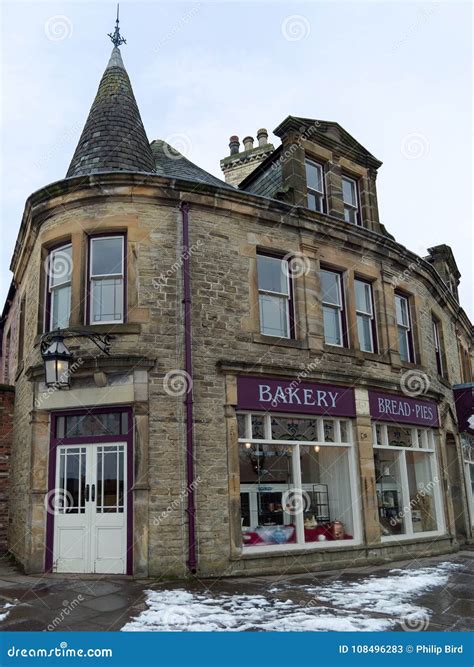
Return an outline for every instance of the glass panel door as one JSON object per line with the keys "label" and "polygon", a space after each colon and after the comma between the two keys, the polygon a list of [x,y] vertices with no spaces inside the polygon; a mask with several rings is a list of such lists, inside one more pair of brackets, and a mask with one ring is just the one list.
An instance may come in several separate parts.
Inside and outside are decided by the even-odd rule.
{"label": "glass panel door", "polygon": [[114,445],[110,446],[97,446],[97,500],[96,511],[99,513],[123,513],[124,509],[124,445]]}

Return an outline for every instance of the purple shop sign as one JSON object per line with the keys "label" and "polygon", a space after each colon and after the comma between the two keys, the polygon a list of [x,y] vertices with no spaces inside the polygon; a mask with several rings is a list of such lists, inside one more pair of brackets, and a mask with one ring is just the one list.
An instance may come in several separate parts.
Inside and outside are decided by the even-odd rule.
{"label": "purple shop sign", "polygon": [[274,378],[265,378],[250,376],[242,376],[237,378],[238,408],[246,410],[259,410],[333,416],[340,417],[356,417],[354,393],[353,388],[292,380],[285,380]]}
{"label": "purple shop sign", "polygon": [[385,421],[397,423],[404,423],[428,427],[435,427],[439,426],[438,410],[436,402],[427,400],[421,400],[399,395],[369,390],[369,400],[370,412],[372,419],[379,421]]}

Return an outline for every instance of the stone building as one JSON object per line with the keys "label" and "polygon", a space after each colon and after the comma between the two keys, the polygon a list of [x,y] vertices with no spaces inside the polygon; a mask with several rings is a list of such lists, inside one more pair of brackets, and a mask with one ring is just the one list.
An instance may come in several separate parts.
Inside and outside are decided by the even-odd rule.
{"label": "stone building", "polygon": [[[434,247],[424,259],[398,244],[380,221],[375,180],[381,163],[337,123],[289,116],[273,131],[282,143],[275,149],[264,129],[259,130],[257,148],[247,136],[242,151],[237,137],[231,137],[230,155],[221,161],[226,183],[198,167],[162,140],[148,141],[119,48],[114,48],[66,176],[28,197],[11,265],[13,280],[1,321],[1,383],[16,386],[10,463],[8,549],[28,572],[128,573],[138,576],[232,575],[298,571],[450,552],[472,538],[471,486],[467,482],[452,385],[472,386],[471,325],[458,300],[459,272],[449,246]],[[41,351],[45,333],[58,330],[73,357],[66,389],[47,385]],[[109,355],[96,348],[93,337],[111,335]]]}

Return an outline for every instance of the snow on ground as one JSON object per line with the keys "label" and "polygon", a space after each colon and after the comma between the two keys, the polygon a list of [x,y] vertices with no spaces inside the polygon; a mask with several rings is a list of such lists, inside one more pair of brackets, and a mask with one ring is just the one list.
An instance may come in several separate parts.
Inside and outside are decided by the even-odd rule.
{"label": "snow on ground", "polygon": [[[328,584],[314,585],[287,583],[269,589],[266,595],[236,595],[217,593],[192,593],[181,589],[173,590],[146,591],[148,609],[123,627],[122,631],[377,631],[390,630],[403,617],[429,616],[429,610],[414,604],[414,598],[431,589],[446,584],[452,571],[461,566],[450,563],[443,563],[437,566],[408,570],[392,569],[386,577],[373,576],[357,581],[336,580]],[[280,599],[274,595],[283,592],[287,595],[293,590],[297,598],[301,598],[301,593],[313,596],[307,603]]]}
{"label": "snow on ground", "polygon": [[[15,605],[8,603],[7,603],[3,605],[0,605],[0,622],[6,619],[9,614],[10,613],[9,608],[11,608]],[[5,610],[9,609],[8,610],[8,611]]]}

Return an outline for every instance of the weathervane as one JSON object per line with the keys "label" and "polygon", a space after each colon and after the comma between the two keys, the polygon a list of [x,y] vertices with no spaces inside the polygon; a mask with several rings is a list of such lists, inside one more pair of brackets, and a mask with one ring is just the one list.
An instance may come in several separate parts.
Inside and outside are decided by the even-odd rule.
{"label": "weathervane", "polygon": [[119,47],[122,44],[126,44],[126,40],[120,35],[119,20],[119,4],[117,4],[117,16],[115,29],[114,33],[107,33],[115,47]]}

